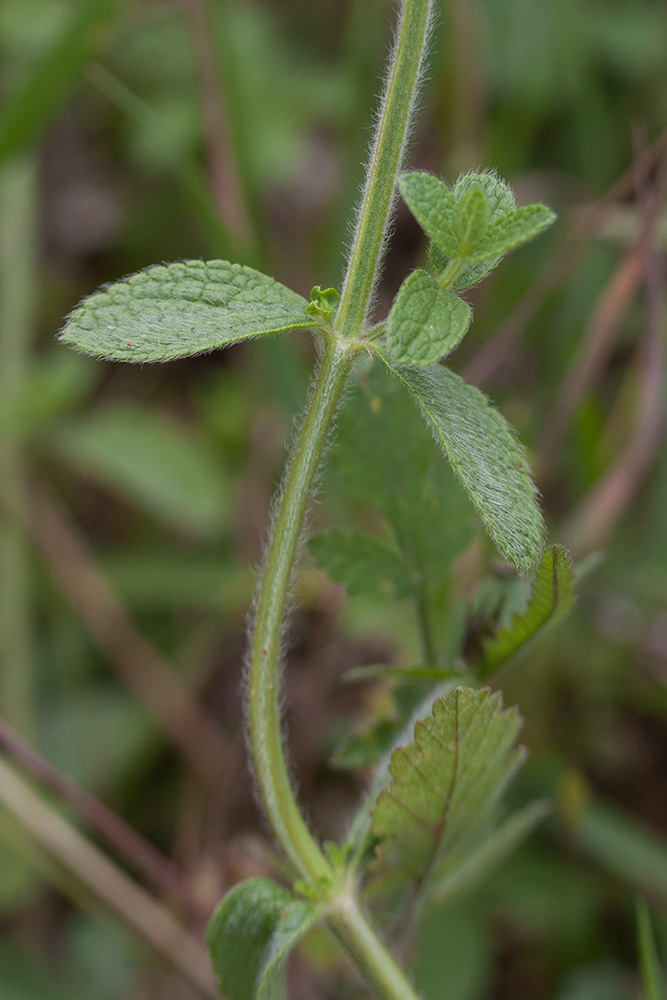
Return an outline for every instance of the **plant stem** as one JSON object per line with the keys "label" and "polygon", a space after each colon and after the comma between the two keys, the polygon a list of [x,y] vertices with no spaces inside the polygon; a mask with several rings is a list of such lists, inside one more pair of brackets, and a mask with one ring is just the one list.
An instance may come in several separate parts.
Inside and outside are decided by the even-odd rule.
{"label": "plant stem", "polygon": [[280,680],[280,647],[287,597],[312,487],[343,386],[348,375],[356,352],[332,337],[327,343],[316,378],[308,407],[288,465],[260,587],[250,658],[249,693],[249,725],[254,767],[266,812],[281,845],[301,874],[314,880],[331,875],[330,865],[315,842],[301,815],[291,787],[281,739],[279,694]]}
{"label": "plant stem", "polygon": [[394,196],[396,177],[402,161],[411,115],[417,94],[422,64],[426,48],[433,0],[404,0],[381,107],[378,125],[367,171],[365,188],[359,212],[335,326],[336,333],[345,338],[358,338],[365,322],[379,268]]}
{"label": "plant stem", "polygon": [[303,423],[288,464],[259,591],[250,658],[248,709],[252,758],[264,807],[281,846],[298,871],[314,883],[322,879],[333,882],[328,901],[328,918],[330,927],[384,1000],[417,1000],[417,994],[368,923],[352,893],[337,890],[334,870],[311,834],[301,814],[292,789],[282,743],[280,720],[280,644],[288,593],[311,492],[341,393],[356,354],[363,349],[360,342],[380,261],[393,199],[396,177],[401,162],[427,41],[432,0],[404,0],[357,224],[337,317],[326,344]]}
{"label": "plant stem", "polygon": [[388,1000],[419,1000],[419,996],[400,968],[395,962],[373,929],[353,896],[339,898],[336,913],[329,915],[329,924],[334,934],[343,945],[360,969],[382,997]]}

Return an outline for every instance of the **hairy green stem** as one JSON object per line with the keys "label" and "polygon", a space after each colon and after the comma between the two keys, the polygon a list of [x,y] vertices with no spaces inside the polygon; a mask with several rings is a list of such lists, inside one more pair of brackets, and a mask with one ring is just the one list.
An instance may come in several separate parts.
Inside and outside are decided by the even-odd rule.
{"label": "hairy green stem", "polygon": [[250,658],[249,691],[249,723],[253,761],[261,795],[268,817],[283,849],[301,874],[315,881],[331,874],[330,865],[315,842],[301,815],[292,790],[283,750],[280,725],[280,647],[288,593],[313,483],[342,389],[356,353],[336,339],[329,339],[315,381],[310,401],[287,470],[260,587]]}
{"label": "hairy green stem", "polygon": [[356,354],[362,349],[361,338],[378,269],[392,205],[396,176],[401,162],[427,40],[432,0],[404,0],[396,39],[338,313],[319,367],[306,413],[289,460],[259,591],[250,657],[248,711],[252,756],[259,789],[267,815],[281,846],[298,871],[314,883],[323,880],[334,883],[328,894],[328,918],[331,928],[384,1000],[417,1000],[417,995],[372,928],[349,891],[337,893],[335,873],[304,821],[292,789],[282,742],[280,710],[280,644],[289,588],[297,556],[310,495],[341,393]]}
{"label": "hairy green stem", "polygon": [[343,945],[368,980],[373,984],[379,995],[387,1000],[420,1000],[418,994],[380,940],[353,896],[343,896],[337,902],[337,910],[329,916],[329,925],[335,936]]}
{"label": "hairy green stem", "polygon": [[415,103],[431,18],[432,0],[404,0],[401,16],[380,111],[378,125],[367,171],[365,188],[358,216],[335,326],[336,333],[347,338],[358,338],[365,322],[379,268],[394,196],[396,177],[402,161],[412,111]]}

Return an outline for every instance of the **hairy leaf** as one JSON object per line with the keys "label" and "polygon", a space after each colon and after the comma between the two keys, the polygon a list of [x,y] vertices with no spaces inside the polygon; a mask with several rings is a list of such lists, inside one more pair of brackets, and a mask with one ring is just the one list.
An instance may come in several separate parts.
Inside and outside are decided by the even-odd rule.
{"label": "hairy leaf", "polygon": [[153,266],[93,294],[73,310],[60,336],[64,342],[89,354],[127,362],[163,361],[205,352],[256,336],[312,326],[314,320],[306,313],[307,301],[299,295],[267,276],[251,268],[221,260],[203,261],[193,260],[174,264]]}
{"label": "hairy leaf", "polygon": [[470,261],[481,261],[487,258],[503,255],[533,238],[555,221],[556,216],[549,208],[539,203],[515,208],[504,214],[491,223],[477,246],[466,255]]}
{"label": "hairy leaf", "polygon": [[468,188],[461,196],[458,204],[457,219],[457,229],[459,240],[459,255],[467,258],[479,243],[486,231],[490,216],[490,206],[487,198],[482,188],[475,185]]}
{"label": "hairy leaf", "polygon": [[396,361],[407,364],[426,365],[433,364],[454,349],[466,333],[472,316],[470,306],[455,293],[441,290],[433,277],[423,270],[416,270],[410,274],[401,287],[390,314],[388,322],[388,336],[391,353]]}
{"label": "hairy leaf", "polygon": [[529,602],[524,612],[515,616],[509,625],[483,643],[483,657],[479,670],[481,676],[487,676],[498,668],[546,627],[561,619],[572,607],[576,598],[576,583],[574,571],[568,552],[562,546],[554,545],[546,548],[536,572]]}
{"label": "hairy leaf", "polygon": [[411,392],[467,491],[488,531],[502,554],[523,574],[538,560],[542,548],[543,524],[525,452],[505,420],[478,389],[465,383],[460,377],[444,366],[434,365],[427,368],[394,365],[384,354],[378,351],[389,369]]}
{"label": "hairy leaf", "polygon": [[492,171],[484,171],[480,172],[468,172],[460,176],[454,186],[453,191],[455,197],[460,203],[471,189],[478,188],[484,193],[489,207],[489,221],[493,221],[502,214],[512,209],[515,204],[513,192],[508,184],[501,179]]}
{"label": "hairy leaf", "polygon": [[488,822],[507,783],[522,760],[522,749],[514,747],[521,721],[515,709],[503,710],[500,694],[463,688],[457,688],[435,701],[430,716],[416,723],[413,742],[394,751],[389,766],[389,780],[379,795],[372,815],[372,832],[380,842],[369,870],[371,876],[370,891],[383,893],[413,885],[419,889],[448,856],[461,853],[466,841],[473,839]]}
{"label": "hairy leaf", "polygon": [[446,255],[451,258],[458,256],[459,240],[457,228],[457,218],[458,204],[457,199],[445,182],[434,176],[421,171],[403,174],[399,179],[398,184],[402,195],[410,210],[429,237],[434,240]]}
{"label": "hairy leaf", "polygon": [[408,570],[397,550],[380,539],[364,532],[335,529],[330,532],[316,535],[309,540],[308,547],[318,565],[335,582],[346,584],[350,595],[376,590],[388,584],[391,592],[397,596],[403,596],[412,589]]}
{"label": "hairy leaf", "polygon": [[319,907],[313,902],[300,900],[267,878],[252,878],[235,887],[223,898],[207,929],[207,944],[214,972],[222,994],[229,1000],[285,1000],[283,967],[286,956],[316,921],[319,914]]}
{"label": "hairy leaf", "polygon": [[432,884],[429,888],[429,900],[432,905],[441,905],[476,883],[501,863],[521,844],[549,812],[550,804],[543,799],[530,804],[509,817],[495,829],[484,830],[479,838],[478,845],[471,850],[466,844],[458,856],[453,855],[447,858],[434,874]]}
{"label": "hairy leaf", "polygon": [[[489,222],[492,222],[504,213],[510,211],[514,206],[514,196],[510,187],[492,171],[478,173],[472,172],[464,174],[459,178],[454,186],[454,194],[457,199],[462,199],[469,190],[476,187],[480,188],[485,194],[489,207]],[[455,282],[455,288],[464,289],[472,286],[477,283],[496,266],[500,259],[500,255],[481,262],[466,264],[459,273]]]}

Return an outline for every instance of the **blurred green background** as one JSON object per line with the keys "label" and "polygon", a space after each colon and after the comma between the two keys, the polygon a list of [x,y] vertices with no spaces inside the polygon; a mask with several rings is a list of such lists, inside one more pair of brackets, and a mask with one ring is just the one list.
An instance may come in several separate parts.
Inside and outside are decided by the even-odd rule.
{"label": "blurred green background", "polygon": [[[166,912],[199,939],[207,913],[227,886],[274,863],[245,766],[240,692],[246,616],[267,527],[270,498],[314,357],[309,337],[272,340],[166,366],[117,367],[71,354],[53,341],[65,314],[101,283],[163,260],[223,257],[254,265],[307,296],[313,284],[338,285],[394,11],[388,0],[0,0],[0,716],[22,739],[161,850],[151,884],[60,790],[34,783],[7,729],[0,771],[0,994],[4,1000],[162,1000],[210,995],[194,941],[150,936]],[[487,882],[423,921],[416,949],[419,980],[427,1000],[629,1000],[640,996],[634,910],[636,895],[648,898],[662,962],[667,963],[667,456],[664,445],[667,50],[667,7],[657,0],[442,0],[408,164],[454,179],[463,170],[494,166],[524,201],[544,200],[560,213],[548,236],[516,254],[474,292],[475,324],[454,366],[495,398],[530,448],[553,540],[570,545],[581,569],[580,601],[566,623],[499,678],[507,702],[520,704],[531,757],[512,795],[554,797],[554,816]],[[411,608],[377,594],[346,597],[305,559],[289,641],[287,719],[294,769],[313,824],[323,836],[336,837],[368,777],[347,770],[342,734],[370,731],[396,709],[391,678],[351,685],[341,675],[360,663],[414,663],[419,654]],[[293,962],[291,987],[294,1000],[336,1000],[358,989],[328,940],[314,933]],[[468,624],[493,610],[509,584],[485,543],[473,541],[470,556],[450,586]],[[400,206],[376,309],[383,315],[403,278],[424,253],[417,227]],[[374,517],[340,487],[335,452],[313,523],[350,525]],[[169,896],[170,858],[186,876]],[[362,735],[346,756],[363,760]]]}

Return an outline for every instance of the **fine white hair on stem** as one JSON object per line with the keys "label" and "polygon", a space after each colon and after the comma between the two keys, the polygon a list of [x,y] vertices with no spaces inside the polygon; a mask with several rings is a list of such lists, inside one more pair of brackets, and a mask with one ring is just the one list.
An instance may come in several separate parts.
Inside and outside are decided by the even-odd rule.
{"label": "fine white hair on stem", "polygon": [[[286,595],[284,612],[279,639],[279,667],[276,674],[277,682],[276,696],[279,702],[281,717],[285,707],[285,694],[283,680],[283,667],[289,646],[289,623],[296,601],[294,582],[300,561],[300,556],[309,533],[310,517],[313,505],[316,501],[320,480],[324,467],[326,454],[335,439],[338,416],[350,391],[350,378],[341,393],[336,413],[329,424],[329,431],[320,456],[318,469],[311,486],[310,494],[299,536],[298,544],[292,565],[291,577]],[[305,413],[294,417],[287,461],[271,504],[268,528],[266,532],[262,560],[256,571],[256,582],[253,600],[247,616],[247,628],[249,641],[241,683],[241,690],[246,713],[245,735],[247,747],[251,751],[249,722],[247,715],[249,707],[250,670],[251,648],[265,565],[279,510],[280,511],[293,457],[293,445],[299,440]],[[309,399],[314,392],[324,348],[322,344],[318,343],[319,362],[315,369],[309,390]],[[262,805],[260,792],[255,780],[255,793],[258,804]],[[281,734],[283,747],[286,741],[285,727],[281,723]],[[291,762],[287,759],[288,768]]]}
{"label": "fine white hair on stem", "polygon": [[[383,80],[381,96],[374,117],[373,135],[369,149],[364,181],[351,230],[348,246],[348,257],[343,285],[344,289],[352,279],[358,264],[357,252],[365,221],[365,214],[368,209],[369,193],[374,180],[373,169],[379,155],[381,145],[385,137],[387,111],[392,92],[392,85],[404,21],[408,14],[409,0],[402,0],[400,14],[395,24],[391,49]],[[366,306],[366,314],[372,305],[386,247],[392,228],[391,222],[396,202],[395,179],[403,164],[410,139],[414,117],[425,76],[426,55],[435,19],[433,3],[429,3],[429,7],[422,48],[415,82],[409,94],[406,122],[401,139],[399,154],[394,165],[391,197],[386,207],[382,238],[376,253],[373,273]]]}

